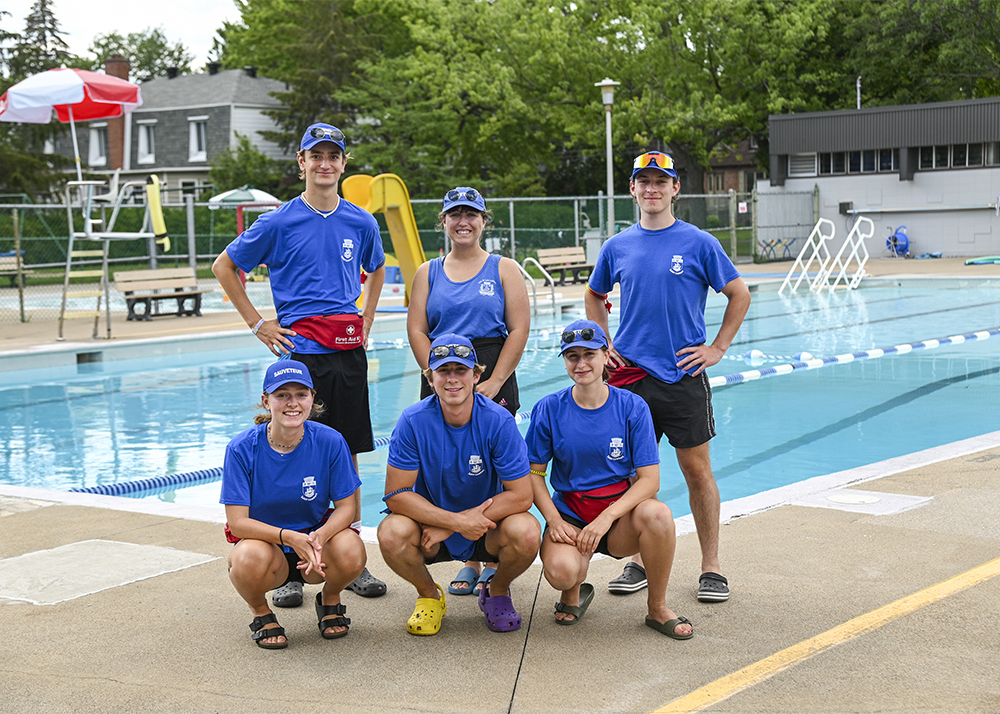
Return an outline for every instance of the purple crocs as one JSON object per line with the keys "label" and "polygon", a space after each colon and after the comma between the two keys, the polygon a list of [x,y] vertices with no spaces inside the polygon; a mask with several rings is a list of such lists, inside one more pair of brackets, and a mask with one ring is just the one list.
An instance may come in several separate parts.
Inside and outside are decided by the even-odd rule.
{"label": "purple crocs", "polygon": [[509,596],[489,596],[489,590],[490,584],[488,580],[480,592],[478,601],[480,609],[485,615],[488,628],[495,632],[508,632],[518,630],[521,625],[521,617],[515,609]]}

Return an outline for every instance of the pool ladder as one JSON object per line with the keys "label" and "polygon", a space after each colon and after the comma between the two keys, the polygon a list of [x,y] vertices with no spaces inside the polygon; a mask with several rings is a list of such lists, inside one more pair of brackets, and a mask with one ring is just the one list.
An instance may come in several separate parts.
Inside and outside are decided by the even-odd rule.
{"label": "pool ladder", "polygon": [[[821,217],[817,222],[779,289],[781,295],[788,287],[793,295],[803,281],[807,282],[811,292],[822,292],[825,288],[832,292],[842,285],[847,290],[856,289],[866,274],[864,269],[870,254],[864,241],[874,235],[874,223],[866,217],[859,215],[847,238],[835,256],[831,257],[827,243],[834,238],[836,230],[832,221]],[[810,281],[809,270],[815,262],[817,269],[816,275]]]}

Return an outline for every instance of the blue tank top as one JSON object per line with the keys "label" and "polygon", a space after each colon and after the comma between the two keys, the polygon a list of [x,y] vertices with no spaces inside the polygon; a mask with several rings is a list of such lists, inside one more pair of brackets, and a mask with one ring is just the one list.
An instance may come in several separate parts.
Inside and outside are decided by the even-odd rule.
{"label": "blue tank top", "polygon": [[466,282],[454,282],[447,277],[443,267],[443,257],[430,262],[428,276],[429,289],[426,308],[431,340],[443,334],[454,333],[470,338],[504,337],[508,334],[504,319],[505,299],[499,272],[501,255],[491,254],[478,274]]}

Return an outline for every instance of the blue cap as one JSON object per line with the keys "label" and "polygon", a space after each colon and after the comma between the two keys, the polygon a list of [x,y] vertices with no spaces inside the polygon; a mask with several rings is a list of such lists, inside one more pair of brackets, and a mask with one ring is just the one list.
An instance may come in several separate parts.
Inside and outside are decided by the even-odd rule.
{"label": "blue cap", "polygon": [[650,151],[639,156],[634,160],[631,180],[641,171],[647,168],[657,170],[677,180],[678,176],[674,160],[670,155],[656,151]]}
{"label": "blue cap", "polygon": [[[607,338],[603,329],[596,322],[588,320],[577,320],[568,325],[562,333],[560,354],[573,347],[582,347],[594,349],[599,349],[608,346]],[[584,334],[590,335],[590,339],[585,339]],[[593,331],[591,335],[588,331]]]}
{"label": "blue cap", "polygon": [[484,199],[480,193],[475,189],[471,187],[457,187],[448,192],[444,198],[442,212],[446,212],[457,206],[468,206],[480,211],[485,212],[486,208]]}
{"label": "blue cap", "polygon": [[[429,366],[430,370],[436,370],[445,364],[452,363],[460,364],[470,369],[475,367],[477,360],[477,356],[470,340],[457,334],[449,333],[440,336],[432,342],[429,359]],[[464,347],[470,350],[467,356],[463,357],[456,354],[455,347]],[[435,348],[448,348],[448,352],[442,356],[434,356]]]}
{"label": "blue cap", "polygon": [[293,360],[280,360],[268,366],[264,379],[263,386],[264,393],[272,393],[280,387],[289,383],[295,383],[302,384],[312,389],[314,385],[308,367],[303,363]]}
{"label": "blue cap", "polygon": [[335,144],[346,154],[346,147],[344,133],[336,127],[329,124],[321,123],[316,123],[307,128],[303,135],[300,145],[300,150],[309,150],[319,143],[325,141],[329,141]]}

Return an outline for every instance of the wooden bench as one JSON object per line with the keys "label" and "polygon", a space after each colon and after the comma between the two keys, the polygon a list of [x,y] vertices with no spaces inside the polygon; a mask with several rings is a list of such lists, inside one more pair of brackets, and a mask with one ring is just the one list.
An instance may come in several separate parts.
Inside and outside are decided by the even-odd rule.
{"label": "wooden bench", "polygon": [[20,273],[22,277],[27,275],[34,274],[35,270],[24,269],[21,257],[13,254],[0,256],[0,276],[4,276],[9,277],[11,287],[16,289],[17,285],[18,267],[21,266]]}
{"label": "wooden bench", "polygon": [[[585,282],[588,278],[595,265],[587,263],[585,250],[583,246],[570,247],[551,249],[538,249],[538,261],[541,266],[554,277],[557,272],[560,276],[559,285],[566,285],[566,273],[571,273],[571,283]],[[581,277],[580,272],[586,272],[587,276]]]}
{"label": "wooden bench", "polygon": [[[156,316],[168,315],[181,316],[200,316],[201,295],[212,290],[198,289],[195,272],[191,267],[150,270],[116,272],[114,276],[116,289],[124,295],[128,308],[128,320],[150,320]],[[176,300],[176,312],[160,313],[159,303],[165,300]],[[135,309],[138,304],[145,304],[145,313],[136,313]],[[186,305],[190,299],[191,307]]]}

